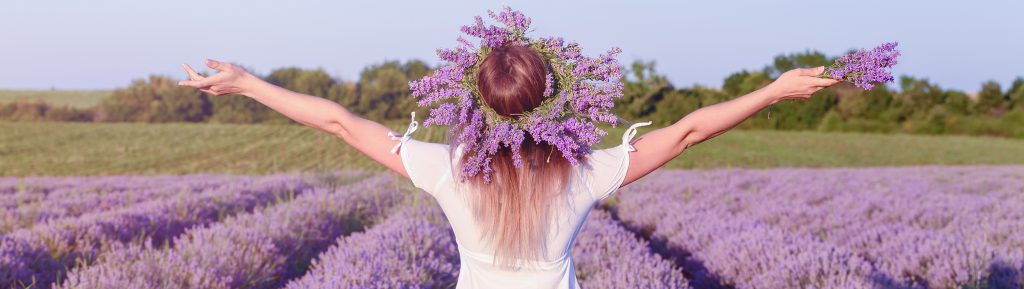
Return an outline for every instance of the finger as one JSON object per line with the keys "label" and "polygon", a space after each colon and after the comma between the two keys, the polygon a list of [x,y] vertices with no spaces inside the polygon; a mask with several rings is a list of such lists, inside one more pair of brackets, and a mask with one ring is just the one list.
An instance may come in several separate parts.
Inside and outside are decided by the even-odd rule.
{"label": "finger", "polygon": [[809,76],[816,76],[820,75],[824,72],[825,68],[824,66],[817,66],[819,67],[801,69],[802,74],[800,75]]}
{"label": "finger", "polygon": [[227,68],[227,64],[214,60],[210,59],[206,59],[206,64],[209,68],[221,71],[225,70]]}
{"label": "finger", "polygon": [[195,88],[206,88],[212,85],[213,82],[212,82],[211,78],[203,78],[205,79],[195,80],[186,80],[180,81],[179,80],[178,85],[183,86],[187,86]]}
{"label": "finger", "polygon": [[198,88],[203,88],[208,87],[217,83],[223,82],[223,80],[227,77],[226,73],[217,73],[208,77],[204,77],[203,79],[187,81],[180,81],[179,84],[182,85],[190,86]]}
{"label": "finger", "polygon": [[192,80],[200,80],[204,78],[204,77],[196,72],[187,64],[182,64],[183,67],[188,74],[191,81]]}
{"label": "finger", "polygon": [[836,84],[842,81],[834,79],[828,78],[819,78],[815,77],[810,79],[809,80],[813,86],[820,87],[828,87]]}

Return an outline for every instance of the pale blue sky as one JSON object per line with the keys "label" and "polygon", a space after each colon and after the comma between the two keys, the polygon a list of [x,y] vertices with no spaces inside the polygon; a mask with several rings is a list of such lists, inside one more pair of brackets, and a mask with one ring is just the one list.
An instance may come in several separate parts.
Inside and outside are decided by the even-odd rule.
{"label": "pale blue sky", "polygon": [[580,42],[589,54],[601,52],[612,46],[622,47],[621,62],[628,63],[634,59],[657,60],[659,69],[678,87],[697,83],[719,87],[724,76],[741,69],[756,69],[768,64],[776,54],[815,49],[834,55],[852,48],[871,47],[886,41],[899,41],[903,55],[895,72],[928,78],[945,87],[973,91],[990,78],[1006,85],[1015,77],[1024,75],[1024,21],[1020,17],[1024,1],[998,0],[960,1],[811,1],[807,0],[747,1],[462,1],[122,1],[107,0],[69,1],[34,1],[7,1],[0,9],[0,88],[37,88],[100,89],[126,86],[130,81],[154,73],[183,77],[178,65],[184,61],[198,66],[207,57],[240,63],[262,74],[283,66],[320,67],[343,79],[354,79],[364,66],[386,60],[421,59],[436,65],[435,48],[453,46],[460,26],[472,22],[472,17],[508,4],[533,18],[534,36],[557,35]]}

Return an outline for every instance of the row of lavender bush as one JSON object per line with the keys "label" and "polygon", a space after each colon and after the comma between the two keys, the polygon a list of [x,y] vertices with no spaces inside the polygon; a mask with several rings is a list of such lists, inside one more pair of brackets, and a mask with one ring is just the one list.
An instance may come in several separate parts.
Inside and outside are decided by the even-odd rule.
{"label": "row of lavender bush", "polygon": [[[790,231],[814,235],[864,256],[881,268],[908,283],[934,288],[954,288],[967,287],[1013,288],[1015,281],[1012,275],[1020,271],[1013,264],[1024,264],[1024,230],[1024,220],[1021,208],[1024,202],[1024,167],[964,167],[954,168],[922,167],[909,169],[839,170],[816,171],[813,175],[807,170],[778,170],[769,175],[758,172],[744,172],[749,180],[759,180],[758,190],[733,190],[745,196],[742,213],[773,222]],[[801,207],[801,214],[779,214],[779,208]],[[849,188],[834,188],[828,184],[847,183]],[[835,189],[845,189],[856,193],[837,193]],[[813,204],[802,202],[809,199],[815,200]]]}
{"label": "row of lavender bush", "polygon": [[217,188],[232,183],[255,181],[253,177],[209,175],[195,175],[191,176],[166,176],[150,177],[128,176],[98,177],[42,177],[20,178],[0,178],[0,234],[18,229],[27,228],[39,222],[66,217],[76,217],[87,213],[105,211],[140,203],[182,194],[188,195]]}
{"label": "row of lavender bush", "polygon": [[[113,248],[125,243],[146,240],[158,245],[163,245],[190,227],[215,222],[236,213],[290,199],[311,189],[311,184],[298,176],[280,175],[264,177],[254,180],[245,180],[220,186],[213,186],[192,194],[144,202],[118,209],[91,213],[76,217],[51,220],[28,229],[21,229],[0,237],[0,288],[49,288],[52,282],[62,280],[67,269],[79,265],[87,265]],[[201,178],[192,181],[197,187],[214,182]]]}
{"label": "row of lavender bush", "polygon": [[360,288],[446,288],[456,282],[459,267],[459,258],[453,233],[444,217],[436,205],[410,205],[399,210],[383,222],[366,231],[339,238],[334,246],[318,257],[307,274],[289,283],[286,288],[293,289]]}
{"label": "row of lavender bush", "polygon": [[688,281],[680,269],[669,260],[664,259],[652,251],[648,242],[638,237],[623,227],[606,212],[602,210],[593,210],[578,237],[572,251],[577,267],[577,273],[582,287],[590,289],[637,288],[689,288]]}
{"label": "row of lavender bush", "polygon": [[[579,278],[585,288],[979,288],[1020,288],[1024,281],[1024,195],[1024,167],[917,167],[913,168],[662,171],[624,189],[606,206],[612,213],[594,210],[572,249]],[[459,263],[451,230],[436,205],[406,204],[404,191],[412,188],[390,174],[381,174],[342,189],[287,177],[257,177],[264,185],[229,183],[219,186],[206,179],[212,189],[169,197],[153,196],[151,201],[110,205],[112,209],[53,219],[0,236],[0,279],[2,288],[47,288],[55,281],[63,288],[280,288],[419,288],[447,288],[455,284]],[[30,191],[23,181],[19,189],[0,188],[0,195],[49,195],[61,189],[36,185]],[[273,203],[277,205],[232,217],[234,213]],[[385,221],[363,233],[345,236],[388,217]],[[611,215],[622,219],[634,232],[624,229]],[[48,197],[37,197],[36,203],[47,202]],[[689,279],[673,264],[681,264]],[[653,246],[633,233],[649,238]]]}
{"label": "row of lavender bush", "polygon": [[735,170],[711,171],[671,171],[661,172],[620,192],[615,209],[630,226],[654,239],[664,251],[683,260],[701,278],[693,283],[728,285],[745,288],[1018,288],[1022,283],[1024,264],[1020,257],[1020,227],[1023,221],[1017,208],[1024,207],[1024,167],[920,167],[916,168]]}
{"label": "row of lavender bush", "polygon": [[151,242],[123,246],[105,255],[94,264],[72,270],[59,288],[276,288],[284,285],[286,281],[305,272],[311,259],[325,249],[339,236],[360,230],[382,217],[404,194],[392,174],[381,174],[355,184],[335,189],[317,187],[293,200],[247,214],[235,216],[209,226],[192,228],[175,239],[171,248],[153,246]]}
{"label": "row of lavender bush", "polygon": [[[451,288],[458,278],[459,258],[453,233],[437,205],[408,206],[392,216],[386,221],[363,233],[359,233],[339,239],[336,245],[319,257],[308,274],[288,284],[288,289],[311,288]],[[588,219],[572,250],[581,284],[585,288],[688,288],[687,281],[680,269],[653,253],[647,243],[622,227],[604,211],[594,211]]]}

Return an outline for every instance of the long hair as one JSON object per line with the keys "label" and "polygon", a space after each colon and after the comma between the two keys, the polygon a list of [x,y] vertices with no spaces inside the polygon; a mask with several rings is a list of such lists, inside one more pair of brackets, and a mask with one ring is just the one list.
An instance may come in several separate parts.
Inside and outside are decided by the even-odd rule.
{"label": "long hair", "polygon": [[[493,170],[490,184],[484,182],[480,174],[467,179],[470,190],[468,198],[476,221],[484,230],[482,239],[494,247],[495,264],[507,269],[518,269],[529,263],[542,260],[546,251],[545,242],[551,219],[556,217],[555,207],[566,204],[567,196],[565,188],[573,176],[570,163],[552,146],[546,143],[538,143],[527,133],[520,150],[522,164],[518,169],[514,166],[511,150],[503,146],[493,156],[490,164]],[[494,49],[481,64],[477,76],[477,83],[484,102],[498,114],[508,117],[515,117],[536,107],[543,101],[548,67],[542,57],[532,48],[520,46],[502,46]],[[463,164],[475,152],[465,152],[458,163]]]}

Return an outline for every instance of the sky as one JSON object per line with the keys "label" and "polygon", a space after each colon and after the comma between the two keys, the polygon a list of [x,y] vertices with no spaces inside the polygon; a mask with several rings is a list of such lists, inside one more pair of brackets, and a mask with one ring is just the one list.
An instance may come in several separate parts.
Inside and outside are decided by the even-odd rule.
{"label": "sky", "polygon": [[983,81],[994,80],[1005,86],[1024,72],[1024,19],[1020,18],[1024,0],[930,1],[723,0],[711,1],[343,1],[117,1],[111,0],[65,1],[33,1],[7,1],[0,13],[0,89],[108,89],[127,86],[133,80],[157,73],[183,79],[180,63],[201,66],[205,57],[237,63],[260,75],[281,67],[321,68],[340,79],[356,80],[363,67],[388,60],[420,59],[437,66],[436,48],[455,46],[461,25],[471,24],[473,17],[507,5],[533,18],[534,36],[556,35],[579,42],[587,54],[598,54],[612,47],[621,47],[620,61],[625,65],[637,59],[657,61],[656,69],[677,86],[697,84],[718,87],[728,74],[744,69],[758,69],[770,63],[775,55],[814,49],[834,56],[855,48],[870,48],[887,41],[898,41],[902,54],[894,73],[926,78],[944,87],[976,92]]}

